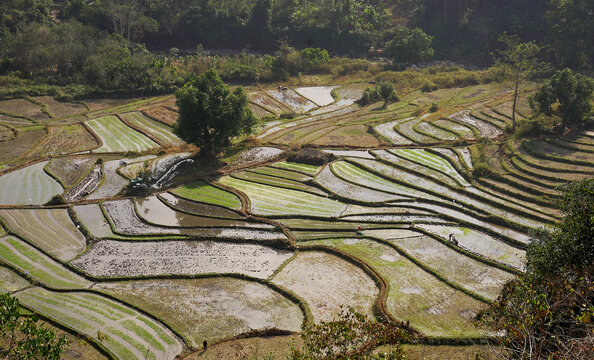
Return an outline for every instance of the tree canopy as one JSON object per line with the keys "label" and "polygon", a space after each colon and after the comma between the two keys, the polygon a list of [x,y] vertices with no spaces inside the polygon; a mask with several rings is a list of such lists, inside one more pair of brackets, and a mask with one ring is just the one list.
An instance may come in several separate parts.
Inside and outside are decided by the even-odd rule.
{"label": "tree canopy", "polygon": [[580,125],[590,113],[591,109],[590,99],[592,98],[594,87],[594,81],[586,76],[578,73],[574,73],[571,69],[567,68],[561,71],[558,71],[547,81],[538,90],[531,99],[531,106],[548,115],[557,114],[562,118],[565,125]]}
{"label": "tree canopy", "polygon": [[396,63],[400,63],[409,64],[430,59],[433,55],[433,49],[431,48],[431,44],[433,37],[426,34],[419,28],[411,29],[400,27],[396,31],[393,39],[386,44],[385,49],[385,55]]}
{"label": "tree canopy", "polygon": [[203,155],[211,155],[216,148],[229,144],[231,137],[250,133],[256,122],[255,118],[248,106],[247,97],[242,87],[238,87],[232,92],[222,80],[217,72],[211,69],[193,79],[176,92],[176,104],[179,109],[179,118],[174,132],[186,142],[195,144],[200,148]]}

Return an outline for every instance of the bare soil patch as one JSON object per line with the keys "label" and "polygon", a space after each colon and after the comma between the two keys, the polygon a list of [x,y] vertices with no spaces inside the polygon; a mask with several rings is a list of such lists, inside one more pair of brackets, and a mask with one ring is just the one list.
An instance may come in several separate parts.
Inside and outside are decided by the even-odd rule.
{"label": "bare soil patch", "polygon": [[313,144],[323,146],[352,147],[375,147],[380,144],[379,140],[373,135],[368,133],[366,125],[354,125],[350,126],[341,127],[313,141]]}
{"label": "bare soil patch", "polygon": [[160,105],[148,108],[142,108],[141,111],[150,117],[158,121],[170,126],[176,123],[179,115],[176,111],[172,111],[170,108]]}
{"label": "bare soil patch", "polygon": [[42,129],[38,130],[24,131],[19,132],[16,139],[0,142],[0,163],[4,163],[13,162],[20,158],[28,152],[46,136],[46,131]]}
{"label": "bare soil patch", "polygon": [[78,157],[74,158],[70,157],[63,157],[61,158],[55,158],[50,161],[47,166],[47,170],[58,178],[67,187],[71,187],[77,184],[93,167],[96,161],[96,157]]}
{"label": "bare soil patch", "polygon": [[29,101],[24,99],[12,99],[10,100],[4,100],[0,101],[0,110],[7,113],[16,115],[23,116],[34,119],[37,121],[43,121],[50,120],[50,118],[47,114],[43,112],[40,106]]}
{"label": "bare soil patch", "polygon": [[274,277],[273,281],[278,284],[291,290],[306,300],[316,321],[328,321],[334,319],[340,312],[340,305],[348,305],[367,315],[371,315],[373,303],[379,291],[374,282],[365,272],[356,266],[336,256],[319,252],[301,252]]}
{"label": "bare soil patch", "polygon": [[47,105],[49,112],[53,114],[57,118],[67,117],[81,114],[87,111],[86,107],[84,105],[75,103],[58,101],[50,96],[41,96],[33,98],[40,102]]}
{"label": "bare soil patch", "polygon": [[85,151],[93,149],[99,146],[98,142],[95,139],[86,129],[85,127],[79,124],[56,127],[48,127],[48,135],[42,146],[37,152],[40,156],[64,154]]}

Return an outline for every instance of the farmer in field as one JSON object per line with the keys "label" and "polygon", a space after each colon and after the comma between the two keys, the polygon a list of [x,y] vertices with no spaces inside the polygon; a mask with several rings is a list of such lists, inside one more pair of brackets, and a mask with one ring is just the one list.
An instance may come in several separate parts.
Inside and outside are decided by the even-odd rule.
{"label": "farmer in field", "polygon": [[454,234],[452,232],[449,236],[449,241],[455,245],[458,245],[458,242]]}

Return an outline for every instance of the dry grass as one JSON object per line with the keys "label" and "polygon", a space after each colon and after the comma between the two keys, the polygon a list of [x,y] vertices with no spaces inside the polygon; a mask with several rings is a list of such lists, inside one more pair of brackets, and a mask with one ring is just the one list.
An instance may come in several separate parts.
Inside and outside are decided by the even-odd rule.
{"label": "dry grass", "polygon": [[0,163],[15,162],[29,151],[46,135],[46,131],[42,129],[37,130],[27,131],[20,131],[16,139],[0,142]]}
{"label": "dry grass", "polygon": [[150,117],[160,122],[170,126],[176,123],[179,115],[177,112],[173,111],[170,108],[160,105],[152,107],[146,108],[141,109],[141,111]]}
{"label": "dry grass", "polygon": [[80,104],[65,102],[61,102],[56,100],[50,96],[42,96],[33,98],[36,100],[47,105],[49,112],[53,114],[55,117],[59,118],[71,116],[81,114],[87,111],[86,107]]}
{"label": "dry grass", "polygon": [[74,125],[55,127],[48,127],[49,133],[47,139],[37,153],[42,156],[77,152],[94,149],[99,146],[99,145],[92,135],[87,131],[85,127],[79,124]]}
{"label": "dry grass", "polygon": [[290,354],[292,344],[296,349],[300,349],[303,343],[300,335],[289,335],[287,336],[261,337],[248,338],[228,341],[213,345],[209,345],[207,351],[200,350],[195,352],[184,358],[184,360],[210,360],[233,359],[261,359],[271,354],[278,360],[284,359]]}

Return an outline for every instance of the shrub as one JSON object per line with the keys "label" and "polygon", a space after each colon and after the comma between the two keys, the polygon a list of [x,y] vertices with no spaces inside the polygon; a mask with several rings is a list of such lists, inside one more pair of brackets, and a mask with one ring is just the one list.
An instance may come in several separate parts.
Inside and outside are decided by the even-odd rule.
{"label": "shrub", "polygon": [[431,105],[431,107],[429,109],[430,112],[434,112],[438,111],[439,108],[437,103],[433,102]]}
{"label": "shrub", "polygon": [[287,160],[291,162],[295,162],[313,165],[323,165],[330,162],[334,159],[334,155],[315,149],[302,149],[304,150],[295,151],[291,152],[288,157]]}
{"label": "shrub", "polygon": [[594,90],[594,81],[590,78],[578,73],[574,73],[568,68],[561,71],[557,71],[530,99],[530,106],[538,112],[548,115],[557,114],[563,119],[563,125],[582,125],[585,117],[589,115],[591,108],[590,100]]}
{"label": "shrub", "polygon": [[430,92],[434,91],[438,89],[438,87],[435,83],[431,82],[425,82],[421,88],[421,91],[424,92]]}
{"label": "shrub", "polygon": [[493,174],[492,170],[489,167],[487,163],[483,162],[480,162],[475,164],[473,169],[472,172],[473,177],[477,178],[482,177],[491,177]]}
{"label": "shrub", "polygon": [[59,194],[58,195],[54,195],[45,205],[51,206],[52,205],[60,205],[65,204],[65,201],[63,197]]}
{"label": "shrub", "polygon": [[409,64],[430,59],[433,55],[433,49],[431,48],[431,44],[433,37],[426,34],[419,28],[411,29],[404,27],[400,27],[396,31],[394,38],[385,45],[385,55],[396,63],[400,63]]}

